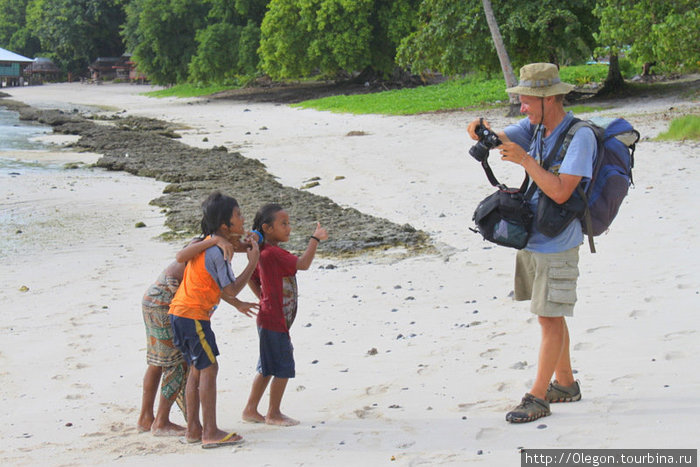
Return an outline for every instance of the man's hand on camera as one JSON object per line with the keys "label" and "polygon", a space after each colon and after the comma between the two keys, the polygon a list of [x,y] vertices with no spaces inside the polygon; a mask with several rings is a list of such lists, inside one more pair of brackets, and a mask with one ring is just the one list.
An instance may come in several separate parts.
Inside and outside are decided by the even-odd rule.
{"label": "man's hand on camera", "polygon": [[484,119],[478,118],[469,123],[468,128],[467,126],[467,131],[470,137],[474,140],[478,140],[479,136],[477,135],[476,130],[478,126],[483,124],[483,126],[491,130],[490,124]]}
{"label": "man's hand on camera", "polygon": [[529,156],[527,152],[519,145],[511,141],[507,141],[502,143],[498,148],[502,157],[501,158],[502,160],[512,162],[520,165],[524,165],[525,161]]}

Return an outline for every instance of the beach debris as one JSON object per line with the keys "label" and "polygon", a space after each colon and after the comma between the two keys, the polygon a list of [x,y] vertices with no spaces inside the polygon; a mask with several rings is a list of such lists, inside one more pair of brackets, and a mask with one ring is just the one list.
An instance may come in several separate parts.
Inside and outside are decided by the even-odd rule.
{"label": "beach debris", "polygon": [[73,425],[73,423],[72,422],[68,422],[64,425],[67,427],[72,427]]}
{"label": "beach debris", "polygon": [[537,429],[546,429],[547,427],[547,425],[545,424],[541,424],[537,426]]}
{"label": "beach debris", "polygon": [[140,221],[135,224],[135,228],[141,228],[146,227],[146,224],[143,222]]}
{"label": "beach debris", "polygon": [[478,451],[477,449],[477,455],[483,455],[483,450],[479,449]]}
{"label": "beach debris", "polygon": [[267,128],[269,127],[264,126],[263,126],[258,129],[264,131],[269,129]]}
{"label": "beach debris", "polygon": [[397,404],[392,404],[387,408],[396,409],[401,408],[401,406]]}
{"label": "beach debris", "polygon": [[373,356],[378,354],[378,350],[377,349],[373,347],[367,353],[367,355]]}
{"label": "beach debris", "polygon": [[395,461],[396,459],[396,458],[393,454],[390,459],[391,461]]}
{"label": "beach debris", "polygon": [[352,130],[347,133],[346,132],[346,136],[364,136],[370,134],[366,132],[361,130]]}
{"label": "beach debris", "polygon": [[312,364],[316,364],[320,361],[316,359],[311,362]]}
{"label": "beach debris", "polygon": [[305,190],[305,189],[309,189],[320,185],[321,184],[317,181],[312,181],[301,186],[300,189]]}
{"label": "beach debris", "polygon": [[202,140],[203,142],[207,142],[209,141],[208,137],[204,137]]}
{"label": "beach debris", "polygon": [[412,300],[415,300],[415,297],[411,296],[408,296],[404,299],[408,301]]}
{"label": "beach debris", "polygon": [[29,291],[29,287],[25,286],[27,285],[22,285],[19,289],[20,292],[25,292]]}
{"label": "beach debris", "polygon": [[332,341],[329,341],[324,344],[326,345],[334,345]]}
{"label": "beach debris", "polygon": [[16,230],[15,234],[21,234],[24,232],[20,229]]}
{"label": "beach debris", "polygon": [[219,145],[221,146],[214,146],[212,149],[213,151],[228,152],[228,149],[223,145]]}
{"label": "beach debris", "polygon": [[340,175],[336,176],[335,176],[334,180],[336,181],[343,180],[347,177]]}

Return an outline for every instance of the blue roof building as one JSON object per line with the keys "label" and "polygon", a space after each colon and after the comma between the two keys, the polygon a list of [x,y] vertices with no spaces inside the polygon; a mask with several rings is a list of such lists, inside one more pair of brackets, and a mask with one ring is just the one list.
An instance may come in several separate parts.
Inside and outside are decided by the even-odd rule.
{"label": "blue roof building", "polygon": [[0,84],[2,87],[23,85],[23,81],[22,74],[25,66],[29,65],[33,60],[0,47]]}

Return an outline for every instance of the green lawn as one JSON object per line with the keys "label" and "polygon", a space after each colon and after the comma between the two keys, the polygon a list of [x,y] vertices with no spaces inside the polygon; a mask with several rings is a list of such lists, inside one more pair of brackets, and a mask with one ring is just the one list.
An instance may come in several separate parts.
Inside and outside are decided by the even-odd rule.
{"label": "green lawn", "polygon": [[[503,78],[488,79],[476,76],[469,76],[464,78],[454,79],[440,84],[368,94],[350,95],[343,95],[305,101],[294,106],[343,113],[363,114],[370,113],[374,114],[403,115],[439,111],[504,104],[508,102],[508,96],[505,92],[506,85]],[[581,66],[562,67],[560,75],[563,81],[578,84],[604,80],[607,74],[607,65],[585,65]]]}

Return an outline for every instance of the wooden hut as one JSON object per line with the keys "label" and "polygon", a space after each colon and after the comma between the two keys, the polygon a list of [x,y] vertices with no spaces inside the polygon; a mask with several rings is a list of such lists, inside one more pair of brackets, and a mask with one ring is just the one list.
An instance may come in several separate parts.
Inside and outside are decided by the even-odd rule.
{"label": "wooden hut", "polygon": [[46,81],[57,81],[61,72],[61,71],[50,59],[46,58],[38,57],[24,69],[25,76],[27,76],[30,84],[40,84]]}
{"label": "wooden hut", "polygon": [[23,70],[29,64],[33,62],[33,60],[10,51],[2,48],[0,48],[0,86],[4,87],[9,86],[20,86],[24,84]]}

